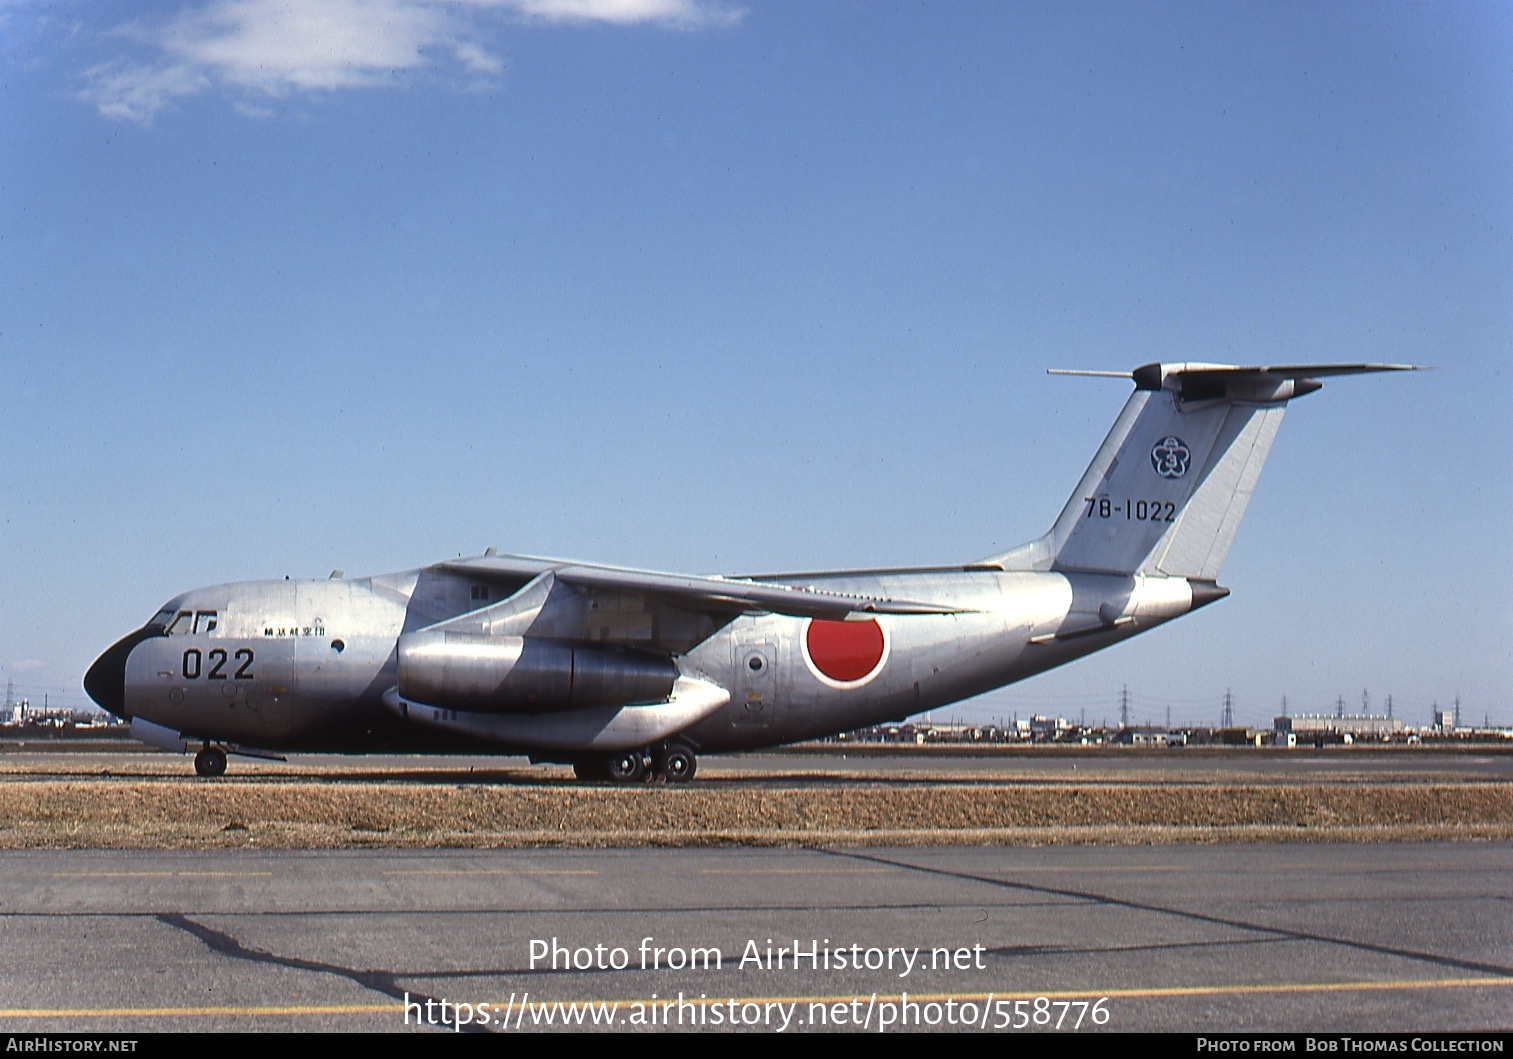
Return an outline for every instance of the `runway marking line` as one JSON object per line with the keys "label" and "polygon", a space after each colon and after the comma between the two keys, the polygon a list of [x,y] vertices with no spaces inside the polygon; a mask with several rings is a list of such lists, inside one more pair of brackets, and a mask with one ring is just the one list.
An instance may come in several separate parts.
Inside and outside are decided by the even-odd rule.
{"label": "runway marking line", "polygon": [[274,873],[270,871],[254,872],[210,871],[113,871],[109,872],[53,872],[52,878],[97,878],[120,877],[135,878],[178,877],[271,877]]}
{"label": "runway marking line", "polygon": [[586,869],[578,870],[558,869],[524,870],[481,869],[437,869],[435,870],[385,870],[382,874],[386,876],[441,876],[464,875],[534,876],[538,875],[557,876],[561,875],[572,876],[595,876],[600,874],[599,870]]}
{"label": "runway marking line", "polygon": [[1019,868],[1007,869],[1007,874],[1013,875],[1038,872],[1049,873],[1060,873],[1078,875],[1101,873],[1174,872],[1191,872],[1203,870],[1213,870],[1180,865],[1150,865],[1152,866],[1104,867],[1031,866]]}
{"label": "runway marking line", "polygon": [[0,1010],[0,1018],[66,1018],[95,1016],[110,1017],[160,1017],[246,1016],[251,1017],[269,1016],[330,1015],[396,1012],[403,1010],[403,1003],[359,1005],[301,1006],[138,1008],[62,1009],[26,1009]]}
{"label": "runway marking line", "polygon": [[718,876],[733,875],[744,876],[767,875],[844,875],[867,874],[895,874],[908,869],[878,868],[860,868],[856,869],[701,869],[697,874]]}
{"label": "runway marking line", "polygon": [[[1225,986],[1187,986],[1113,990],[1035,991],[911,994],[910,999],[919,1003],[954,1001],[983,1003],[989,1000],[1085,1000],[1093,996],[1124,1000],[1165,998],[1323,993],[1373,992],[1418,989],[1444,989],[1513,987],[1513,977],[1459,979],[1393,980],[1377,982],[1287,983]],[[235,1016],[252,1017],[396,1013],[404,1011],[404,1003],[356,1005],[266,1006],[235,1007],[229,1006],[141,1008],[45,1009],[0,1009],[0,1018],[173,1017]],[[724,1005],[731,1000],[741,1004],[755,1003],[812,1004],[849,1003],[862,994],[823,996],[684,998],[681,1002],[703,1007]],[[644,998],[615,1000],[563,999],[559,1003],[620,1005],[653,1004],[664,1002],[665,998]],[[491,1003],[491,1010],[502,1015],[515,1008],[503,1003]],[[901,1002],[901,994],[877,994],[877,1000]]]}

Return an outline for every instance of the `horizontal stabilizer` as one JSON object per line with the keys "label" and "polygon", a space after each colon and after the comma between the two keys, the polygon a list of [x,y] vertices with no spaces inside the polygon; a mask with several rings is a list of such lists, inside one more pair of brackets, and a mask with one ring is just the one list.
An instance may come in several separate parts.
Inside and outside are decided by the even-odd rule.
{"label": "horizontal stabilizer", "polygon": [[1127,373],[1060,369],[1049,369],[1048,374],[1098,377],[1131,378],[1139,390],[1167,390],[1176,393],[1183,402],[1225,398],[1237,401],[1284,401],[1320,389],[1322,378],[1383,372],[1424,370],[1420,366],[1375,363],[1257,366],[1246,367],[1206,363],[1151,363]]}
{"label": "horizontal stabilizer", "polygon": [[1411,365],[1368,363],[1246,367],[1186,362],[1147,364],[1128,373],[1052,371],[1061,374],[1130,378],[1136,388],[1051,531],[1037,541],[986,560],[1007,570],[1052,570],[1179,577],[1215,582],[1289,401],[1320,389],[1322,378],[1381,372],[1421,370]]}

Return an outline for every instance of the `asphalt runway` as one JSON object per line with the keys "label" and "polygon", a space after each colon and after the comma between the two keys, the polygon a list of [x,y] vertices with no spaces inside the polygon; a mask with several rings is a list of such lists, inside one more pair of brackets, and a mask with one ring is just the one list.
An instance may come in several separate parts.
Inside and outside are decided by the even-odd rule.
{"label": "asphalt runway", "polygon": [[0,1026],[11,1032],[390,1031],[411,1026],[462,1010],[492,1032],[524,1032],[575,1017],[611,1030],[748,1028],[792,1032],[816,1028],[1041,1030],[1112,1031],[1428,1032],[1508,1029],[1513,1019],[1513,844],[1466,844],[749,850],[208,852],[18,851],[0,859]]}

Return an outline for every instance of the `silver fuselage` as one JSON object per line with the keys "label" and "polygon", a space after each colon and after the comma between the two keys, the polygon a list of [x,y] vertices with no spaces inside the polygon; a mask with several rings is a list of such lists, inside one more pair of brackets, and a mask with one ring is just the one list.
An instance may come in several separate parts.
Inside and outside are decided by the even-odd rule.
{"label": "silver fuselage", "polygon": [[[590,710],[512,711],[506,715],[437,710],[396,697],[400,635],[469,613],[496,586],[434,567],[363,579],[237,583],[197,589],[172,599],[160,612],[172,617],[126,638],[122,714],[180,732],[188,740],[212,740],[276,750],[360,752],[386,748],[493,749],[502,752],[616,748]],[[678,672],[729,691],[728,702],[680,732],[705,751],[748,749],[841,732],[937,708],[1050,669],[1201,606],[1185,579],[961,569],[786,576],[778,582],[855,596],[929,599],[958,609],[952,614],[877,615],[872,637],[842,670],[816,652],[809,619],[768,613],[737,615],[673,658]],[[654,625],[659,607],[622,606],[597,627],[576,629],[579,642],[634,640],[636,627]]]}

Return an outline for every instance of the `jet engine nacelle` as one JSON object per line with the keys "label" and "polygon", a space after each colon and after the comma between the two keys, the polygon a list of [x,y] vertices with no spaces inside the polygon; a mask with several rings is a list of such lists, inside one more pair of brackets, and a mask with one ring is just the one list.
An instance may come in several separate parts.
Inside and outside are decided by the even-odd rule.
{"label": "jet engine nacelle", "polygon": [[585,645],[533,637],[504,637],[453,631],[421,631],[400,636],[397,646],[399,693],[406,699],[444,709],[493,713],[530,713],[661,702],[669,698],[678,674],[672,660],[625,648]]}

